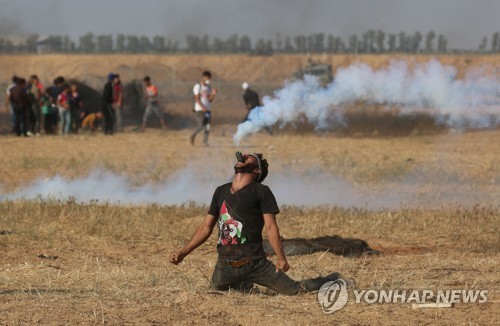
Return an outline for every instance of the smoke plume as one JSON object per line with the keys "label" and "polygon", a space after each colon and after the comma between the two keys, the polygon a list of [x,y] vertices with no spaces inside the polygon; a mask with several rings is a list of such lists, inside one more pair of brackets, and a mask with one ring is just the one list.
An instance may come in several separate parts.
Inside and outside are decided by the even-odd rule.
{"label": "smoke plume", "polygon": [[348,124],[341,108],[345,105],[360,102],[371,104],[379,104],[400,108],[401,115],[419,112],[428,112],[453,129],[495,127],[500,124],[498,97],[500,89],[495,76],[486,75],[487,69],[468,71],[462,79],[457,79],[457,70],[451,66],[446,66],[435,60],[423,64],[417,64],[411,70],[404,61],[392,61],[388,67],[378,70],[374,70],[366,64],[356,64],[338,70],[332,83],[325,88],[320,87],[318,80],[312,76],[305,76],[304,80],[287,82],[283,88],[275,92],[274,96],[263,98],[263,106],[255,109],[250,113],[249,120],[239,125],[234,140],[237,145],[245,137],[258,131],[264,127],[279,123],[283,125],[291,123],[304,116],[319,129],[341,126]]}
{"label": "smoke plume", "polygon": [[185,170],[174,175],[163,183],[157,184],[148,184],[135,187],[129,178],[102,171],[94,172],[87,176],[79,179],[69,180],[61,176],[54,177],[36,181],[32,185],[10,194],[0,197],[0,199],[16,200],[23,199],[49,199],[62,200],[73,199],[80,203],[99,202],[106,202],[120,204],[145,204],[149,203],[168,204],[180,204],[190,201],[205,203],[211,199],[212,193],[207,192],[206,189],[215,189],[217,181],[213,179],[200,177],[191,171]]}
{"label": "smoke plume", "polygon": [[[462,184],[451,182],[447,179],[432,178],[432,191],[426,191],[422,184],[429,185],[428,177],[419,174],[409,175],[403,180],[387,184],[381,188],[371,188],[353,184],[339,176],[332,175],[317,169],[302,172],[290,171],[282,171],[271,174],[265,182],[271,189],[280,205],[305,206],[334,205],[346,208],[356,207],[374,210],[407,207],[416,207],[471,206],[477,204],[491,204],[499,197],[498,190],[486,193],[478,192],[473,184]],[[190,168],[186,168],[160,183],[134,186],[128,178],[108,172],[95,172],[79,179],[70,180],[59,176],[37,181],[29,186],[8,194],[0,195],[0,200],[72,200],[78,203],[107,203],[123,205],[132,205],[153,203],[168,205],[178,205],[188,202],[209,205],[214,191],[218,185],[231,180],[231,175],[224,176],[204,176]]]}

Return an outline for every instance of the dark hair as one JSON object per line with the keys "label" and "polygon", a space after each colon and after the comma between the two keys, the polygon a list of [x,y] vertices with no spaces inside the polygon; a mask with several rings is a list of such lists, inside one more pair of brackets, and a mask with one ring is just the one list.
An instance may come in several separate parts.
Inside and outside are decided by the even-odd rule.
{"label": "dark hair", "polygon": [[202,77],[203,76],[210,78],[212,77],[212,75],[210,71],[205,71],[202,73]]}
{"label": "dark hair", "polygon": [[66,83],[67,84],[64,84],[62,88],[65,89],[70,89],[70,85]]}
{"label": "dark hair", "polygon": [[266,159],[264,158],[262,153],[254,153],[248,155],[252,156],[257,159],[260,170],[261,171],[257,179],[256,178],[256,182],[262,183],[267,176],[268,174],[268,167],[269,165]]}
{"label": "dark hair", "polygon": [[17,83],[17,80],[20,78],[18,76],[14,75],[12,78],[12,82],[15,83]]}
{"label": "dark hair", "polygon": [[32,79],[38,79],[37,75],[34,74],[29,77]]}
{"label": "dark hair", "polygon": [[143,80],[143,81],[148,82],[152,79],[148,76],[145,76]]}
{"label": "dark hair", "polygon": [[23,78],[17,78],[16,83],[18,85],[24,85],[26,84],[26,80]]}
{"label": "dark hair", "polygon": [[54,80],[55,85],[56,84],[63,84],[65,81],[64,77],[60,76],[58,77]]}

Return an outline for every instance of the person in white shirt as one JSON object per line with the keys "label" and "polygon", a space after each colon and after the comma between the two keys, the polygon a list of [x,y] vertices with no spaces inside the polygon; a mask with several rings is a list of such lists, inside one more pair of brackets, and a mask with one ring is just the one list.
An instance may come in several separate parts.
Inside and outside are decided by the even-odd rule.
{"label": "person in white shirt", "polygon": [[194,98],[195,102],[194,107],[195,117],[197,121],[198,125],[193,133],[190,138],[191,145],[195,146],[194,145],[196,135],[201,131],[204,130],[204,137],[203,144],[208,147],[208,138],[210,130],[211,112],[211,104],[215,97],[217,93],[216,89],[210,86],[211,77],[211,73],[208,71],[204,71],[202,74],[202,78],[200,82],[195,85],[193,89]]}

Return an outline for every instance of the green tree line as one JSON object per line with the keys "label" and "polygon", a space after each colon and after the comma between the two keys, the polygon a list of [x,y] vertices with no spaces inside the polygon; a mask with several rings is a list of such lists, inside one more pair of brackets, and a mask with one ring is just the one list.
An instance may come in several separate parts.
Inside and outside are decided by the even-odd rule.
{"label": "green tree line", "polygon": [[[32,35],[21,40],[14,41],[9,37],[0,37],[0,53],[99,53],[103,54],[118,53],[193,53],[197,54],[210,53],[237,53],[263,55],[270,55],[276,53],[327,53],[331,54],[344,53],[358,54],[395,53],[454,53],[458,50],[449,49],[447,38],[432,31],[423,34],[419,32],[409,34],[402,32],[395,34],[388,34],[380,30],[370,30],[360,35],[354,34],[346,38],[342,38],[332,34],[318,33],[307,35],[299,35],[292,37],[278,34],[272,39],[259,38],[254,42],[249,36],[234,34],[226,39],[212,38],[207,35],[196,35],[190,34],[185,37],[185,45],[181,48],[178,41],[174,41],[160,35],[152,37],[120,34],[114,36],[110,34],[102,35],[96,35],[88,33],[80,37],[76,42],[63,35],[54,35],[46,36]],[[500,32],[496,32],[489,38],[484,36],[477,49],[467,52],[500,52]]]}

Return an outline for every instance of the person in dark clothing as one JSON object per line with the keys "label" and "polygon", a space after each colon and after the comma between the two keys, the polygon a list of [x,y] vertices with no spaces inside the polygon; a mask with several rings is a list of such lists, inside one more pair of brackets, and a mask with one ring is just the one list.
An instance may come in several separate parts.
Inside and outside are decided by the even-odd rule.
{"label": "person in dark clothing", "polygon": [[29,126],[28,131],[28,135],[38,135],[40,134],[42,118],[41,117],[41,113],[40,102],[43,91],[42,87],[36,75],[31,75],[27,87],[27,93],[31,102],[28,106],[28,124]]}
{"label": "person in dark clothing", "polygon": [[[248,82],[243,82],[242,87],[244,91],[243,96],[243,100],[245,104],[245,106],[248,111],[245,117],[242,121],[242,123],[249,120],[249,116],[252,110],[256,108],[261,106],[260,98],[258,93],[250,88]],[[269,136],[273,134],[272,130],[270,126],[266,126],[264,129],[268,132]]]}
{"label": "person in dark clothing", "polygon": [[104,87],[102,101],[102,112],[104,116],[105,122],[104,134],[108,135],[113,135],[114,117],[114,111],[112,106],[113,104],[113,84],[116,78],[116,75],[112,73],[108,73],[108,80]]}
{"label": "person in dark clothing", "polygon": [[28,106],[30,102],[28,94],[26,92],[26,80],[23,78],[18,78],[16,86],[13,87],[10,92],[10,100],[12,104],[15,117],[15,123],[14,130],[17,136],[27,136],[27,120]]}
{"label": "person in dark clothing", "polygon": [[47,121],[50,121],[50,127],[46,127],[46,133],[56,134],[58,129],[57,130],[57,126],[59,119],[59,111],[57,105],[57,99],[63,91],[63,85],[65,81],[64,77],[60,76],[53,80],[53,85],[47,89],[50,100],[50,109],[49,116]]}
{"label": "person in dark clothing", "polygon": [[[261,184],[268,174],[268,164],[261,154],[254,153],[243,155],[243,162],[239,162],[234,166],[235,174],[233,181],[221,186],[216,189],[207,215],[189,242],[181,250],[171,253],[170,263],[177,265],[188,255],[210,237],[214,226],[218,225],[219,233],[217,249],[218,253],[218,260],[212,278],[212,288],[223,291],[231,289],[247,292],[253,287],[254,282],[286,295],[291,295],[318,290],[324,283],[339,279],[339,273],[332,273],[324,277],[295,281],[285,274],[289,267],[284,251],[275,216],[280,212],[274,196],[269,187]],[[262,244],[262,230],[265,225],[271,247],[276,252],[277,260],[276,266],[267,259]]]}

